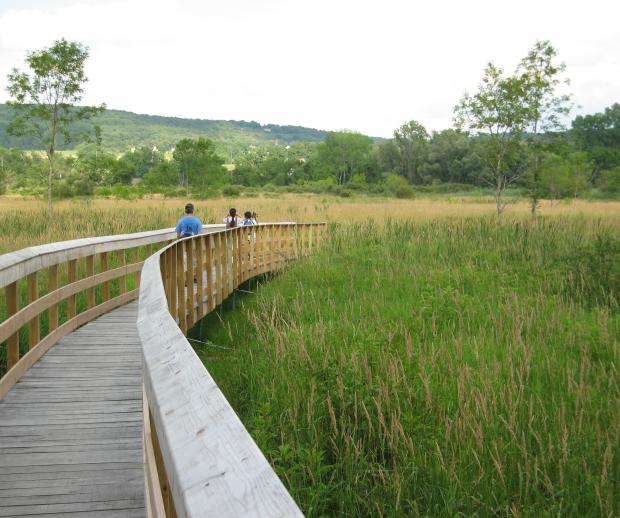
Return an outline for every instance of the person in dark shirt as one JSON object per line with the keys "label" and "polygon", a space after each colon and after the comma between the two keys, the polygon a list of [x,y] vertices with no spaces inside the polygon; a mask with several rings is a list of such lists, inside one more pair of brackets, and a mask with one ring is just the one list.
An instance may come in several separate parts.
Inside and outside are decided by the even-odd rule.
{"label": "person in dark shirt", "polygon": [[176,226],[177,238],[189,237],[197,235],[202,231],[202,222],[194,214],[194,207],[192,203],[187,203],[185,207],[185,216],[179,219]]}

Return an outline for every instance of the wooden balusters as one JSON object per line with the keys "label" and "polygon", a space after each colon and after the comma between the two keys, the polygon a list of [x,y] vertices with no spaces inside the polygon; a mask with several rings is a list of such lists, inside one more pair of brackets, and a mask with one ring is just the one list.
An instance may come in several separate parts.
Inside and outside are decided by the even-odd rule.
{"label": "wooden balusters", "polygon": [[325,227],[314,224],[270,224],[258,226],[238,227],[215,233],[177,241],[167,250],[161,253],[160,268],[169,311],[181,329],[185,333],[218,305],[239,286],[255,275],[280,270],[295,259],[304,257],[317,245],[320,230]]}
{"label": "wooden balusters", "polygon": [[[8,337],[7,344],[7,366],[9,370],[13,366],[19,361],[19,330],[16,330],[13,334]],[[5,295],[7,307],[7,318],[12,316],[17,313],[18,307],[18,289],[17,282],[13,282],[6,286],[5,291]]]}

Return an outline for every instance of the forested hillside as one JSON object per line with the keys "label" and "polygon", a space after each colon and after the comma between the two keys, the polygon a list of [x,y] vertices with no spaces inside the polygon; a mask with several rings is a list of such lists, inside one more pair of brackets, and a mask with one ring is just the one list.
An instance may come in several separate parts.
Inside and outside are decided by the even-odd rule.
{"label": "forested hillside", "polygon": [[[144,115],[118,110],[107,110],[93,121],[102,128],[102,147],[107,150],[119,153],[144,146],[155,146],[163,152],[174,147],[175,143],[184,138],[208,138],[214,141],[219,153],[228,158],[251,145],[256,145],[276,142],[286,144],[297,142],[318,142],[325,138],[326,132],[314,129],[297,126],[282,126],[274,124],[262,125],[256,122],[197,119],[189,119],[151,115]],[[12,117],[11,108],[5,104],[0,104],[0,146],[24,149],[38,149],[32,138],[24,137],[19,138],[8,135],[6,128]],[[74,128],[77,133],[87,131],[87,124],[78,125]],[[73,148],[73,144],[63,148]]]}

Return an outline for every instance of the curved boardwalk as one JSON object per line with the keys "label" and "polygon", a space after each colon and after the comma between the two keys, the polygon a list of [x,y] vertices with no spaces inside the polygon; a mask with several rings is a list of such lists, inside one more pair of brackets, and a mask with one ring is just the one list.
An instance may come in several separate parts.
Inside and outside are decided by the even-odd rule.
{"label": "curved boardwalk", "polygon": [[136,326],[137,302],[133,302],[95,320],[63,338],[32,367],[0,402],[0,516],[56,516],[131,517],[145,516],[142,444],[142,359],[140,342]]}

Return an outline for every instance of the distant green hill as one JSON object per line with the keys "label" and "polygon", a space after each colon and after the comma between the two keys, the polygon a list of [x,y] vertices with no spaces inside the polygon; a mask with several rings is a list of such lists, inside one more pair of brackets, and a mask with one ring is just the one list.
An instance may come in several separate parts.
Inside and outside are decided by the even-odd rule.
{"label": "distant green hill", "polygon": [[[119,110],[108,110],[96,119],[96,123],[100,125],[103,131],[103,146],[111,151],[124,152],[134,147],[147,146],[154,146],[163,151],[172,148],[177,141],[186,137],[193,138],[202,137],[209,138],[215,141],[220,152],[228,158],[250,145],[257,145],[277,142],[283,144],[298,142],[318,142],[324,139],[326,132],[310,128],[295,126],[284,126],[272,124],[262,125],[256,122],[197,119],[189,119],[138,114]],[[0,146],[27,149],[33,149],[33,141],[28,138],[16,138],[6,134],[6,127],[12,116],[10,107],[0,103]]]}

